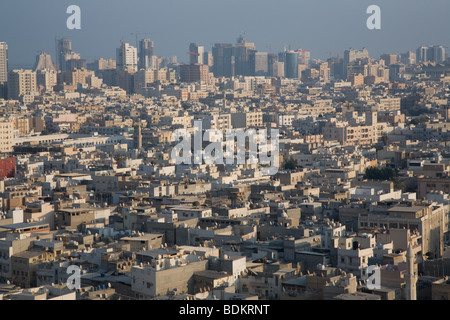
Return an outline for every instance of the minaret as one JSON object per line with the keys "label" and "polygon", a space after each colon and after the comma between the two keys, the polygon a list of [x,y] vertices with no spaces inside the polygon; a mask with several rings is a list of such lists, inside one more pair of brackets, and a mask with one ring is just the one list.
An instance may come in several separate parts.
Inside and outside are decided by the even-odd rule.
{"label": "minaret", "polygon": [[416,300],[417,298],[417,288],[416,290],[417,276],[415,270],[415,256],[412,250],[411,244],[409,244],[408,247],[406,255],[408,271],[406,277],[406,300]]}
{"label": "minaret", "polygon": [[141,149],[142,147],[142,132],[141,125],[139,122],[138,126],[135,126],[134,139],[135,149]]}

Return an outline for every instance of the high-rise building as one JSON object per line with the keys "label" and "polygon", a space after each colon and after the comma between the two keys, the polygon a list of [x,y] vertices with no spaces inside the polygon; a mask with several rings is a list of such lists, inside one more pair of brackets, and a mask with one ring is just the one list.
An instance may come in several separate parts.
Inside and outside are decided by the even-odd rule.
{"label": "high-rise building", "polygon": [[201,64],[205,64],[204,57],[204,55],[205,51],[203,46],[199,46],[199,45],[195,43],[191,43],[189,47],[190,59],[190,64],[194,64],[196,63]]}
{"label": "high-rise building", "polygon": [[344,51],[343,72],[343,73],[344,78],[347,78],[347,66],[351,63],[358,60],[365,59],[369,58],[369,53],[367,49],[363,48],[362,50],[352,49],[351,49]]}
{"label": "high-rise building", "polygon": [[145,69],[152,68],[156,67],[152,64],[153,60],[152,58],[154,54],[154,42],[149,39],[142,39],[139,43],[139,69]]}
{"label": "high-rise building", "polygon": [[200,82],[205,83],[208,81],[209,67],[205,65],[201,64],[192,64],[186,65],[184,64],[180,66],[180,78],[181,82]]}
{"label": "high-rise building", "polygon": [[289,51],[285,52],[285,76],[286,78],[297,79],[298,77],[298,53],[293,51]]}
{"label": "high-rise building", "polygon": [[434,46],[430,48],[431,54],[431,61],[438,63],[443,63],[446,59],[445,47],[438,45],[440,46]]}
{"label": "high-rise building", "polygon": [[429,46],[423,46],[419,47],[416,51],[417,60],[419,61],[426,62],[430,61],[431,62],[439,63],[443,63],[446,59],[445,47],[438,45],[436,45],[431,47]]}
{"label": "high-rise building", "polygon": [[256,52],[251,53],[250,58],[252,69],[252,75],[259,76],[268,76],[269,74],[269,70],[268,65],[269,67],[268,58],[268,53],[266,52],[258,52],[254,51]]}
{"label": "high-rise building", "polygon": [[37,71],[37,84],[39,91],[49,92],[53,91],[53,87],[57,85],[57,72],[56,70],[44,69],[45,70],[41,70]]}
{"label": "high-rise building", "polygon": [[0,42],[0,86],[8,81],[8,45],[4,42]]}
{"label": "high-rise building", "polygon": [[31,70],[14,70],[9,73],[8,88],[8,95],[9,99],[13,99],[15,100],[19,99],[22,95],[32,95],[36,94],[37,90],[37,86],[36,73]]}
{"label": "high-rise building", "polygon": [[429,53],[429,47],[424,46],[420,46],[416,51],[416,57],[418,61],[420,61],[425,62],[430,60],[428,55]]}
{"label": "high-rise building", "polygon": [[89,70],[85,69],[72,69],[74,70],[69,70],[64,72],[62,75],[63,82],[69,85],[73,85],[75,86],[79,84],[86,84],[87,82],[87,78],[88,76],[92,76],[95,74],[94,71]]}
{"label": "high-rise building", "polygon": [[403,64],[410,65],[416,64],[416,53],[412,52],[413,51],[408,51],[408,52],[401,54],[401,61]]}
{"label": "high-rise building", "polygon": [[66,63],[67,59],[66,55],[70,54],[72,51],[72,47],[71,40],[64,38],[63,38],[57,41],[57,50],[58,54],[57,61],[59,70],[64,71],[66,70]]}
{"label": "high-rise building", "polygon": [[273,64],[272,68],[271,70],[272,74],[271,76],[280,78],[285,76],[285,62],[275,61]]}
{"label": "high-rise building", "polygon": [[237,42],[234,48],[235,66],[235,75],[250,76],[255,75],[252,73],[253,69],[252,63],[250,60],[250,56],[256,52],[254,43],[248,43],[244,37],[240,36],[237,40]]}
{"label": "high-rise building", "polygon": [[331,75],[331,71],[329,65],[328,67],[328,63],[321,63],[319,66],[319,75],[320,79],[326,83],[330,82]]}
{"label": "high-rise building", "polygon": [[352,49],[346,50],[344,53],[344,63],[346,64],[350,63],[359,59],[362,59],[369,58],[369,54],[367,49],[365,48],[361,49],[363,50]]}
{"label": "high-rise building", "polygon": [[7,91],[8,71],[8,45],[4,42],[0,42],[0,98],[6,98],[7,96]]}
{"label": "high-rise building", "polygon": [[275,54],[270,53],[269,55],[268,53],[268,72],[269,76],[274,76],[274,66],[278,59],[277,55]]}
{"label": "high-rise building", "polygon": [[114,70],[117,68],[115,59],[105,59],[101,58],[97,60],[96,60],[92,63],[88,64],[88,69],[92,70],[96,72],[100,72],[104,70]]}
{"label": "high-rise building", "polygon": [[56,69],[53,64],[52,61],[51,56],[43,51],[38,55],[36,56],[36,60],[34,68],[34,71],[49,70],[56,71]]}
{"label": "high-rise building", "polygon": [[298,54],[298,62],[299,64],[309,66],[310,64],[311,57],[310,52],[309,50],[305,50],[299,49],[296,51]]}
{"label": "high-rise building", "polygon": [[386,65],[389,66],[397,63],[397,55],[395,54],[383,54],[382,56],[381,54],[381,59],[383,59],[384,60]]}
{"label": "high-rise building", "polygon": [[213,57],[212,52],[204,52],[203,56],[203,58],[204,56],[203,61],[205,65],[208,65],[208,67],[212,68],[214,63],[213,61]]}
{"label": "high-rise building", "polygon": [[232,44],[226,43],[219,43],[214,45],[212,49],[213,59],[213,67],[212,69],[215,77],[231,77],[234,75],[233,68],[232,60],[233,54],[233,48]]}
{"label": "high-rise building", "polygon": [[138,71],[137,60],[137,49],[127,43],[126,44],[123,40],[121,46],[116,51],[116,61],[117,69],[120,70]]}

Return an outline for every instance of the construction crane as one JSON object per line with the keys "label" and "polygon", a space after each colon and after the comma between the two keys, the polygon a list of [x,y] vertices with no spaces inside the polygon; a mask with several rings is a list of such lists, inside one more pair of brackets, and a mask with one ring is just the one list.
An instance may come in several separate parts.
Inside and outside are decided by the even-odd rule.
{"label": "construction crane", "polygon": [[195,56],[195,64],[198,64],[198,58],[200,55],[200,53],[192,52],[187,52],[188,55],[192,55]]}

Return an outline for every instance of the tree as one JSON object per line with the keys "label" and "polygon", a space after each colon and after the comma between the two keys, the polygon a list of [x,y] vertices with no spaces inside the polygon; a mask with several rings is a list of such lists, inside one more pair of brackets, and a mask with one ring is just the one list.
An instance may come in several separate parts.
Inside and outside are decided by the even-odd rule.
{"label": "tree", "polygon": [[398,169],[395,170],[390,167],[386,166],[381,168],[375,167],[368,167],[366,170],[364,177],[366,179],[386,181],[392,181],[394,184],[394,188],[403,190],[405,187],[404,183],[401,181],[398,175]]}
{"label": "tree", "polygon": [[122,167],[122,165],[123,165],[125,161],[125,157],[124,156],[120,154],[116,154],[114,157],[114,159],[116,162],[118,167]]}
{"label": "tree", "polygon": [[296,159],[293,159],[292,155],[291,157],[284,162],[283,167],[284,169],[289,170],[294,170],[298,167],[298,163]]}

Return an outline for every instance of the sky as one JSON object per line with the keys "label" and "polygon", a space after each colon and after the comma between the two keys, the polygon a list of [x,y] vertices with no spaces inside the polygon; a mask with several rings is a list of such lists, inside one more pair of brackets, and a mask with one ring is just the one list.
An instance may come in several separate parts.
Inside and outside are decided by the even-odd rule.
{"label": "sky", "polygon": [[[135,47],[137,31],[140,38],[149,38],[155,42],[155,54],[159,56],[177,56],[179,62],[188,62],[189,43],[194,42],[204,46],[208,52],[215,43],[235,43],[239,35],[244,34],[248,42],[254,42],[257,50],[276,53],[286,48],[310,50],[312,58],[327,59],[330,55],[342,57],[345,49],[367,47],[371,57],[377,58],[384,53],[401,53],[414,50],[421,45],[450,45],[450,1],[446,0],[237,0],[39,0],[0,0],[0,42],[7,42],[10,67],[19,66],[32,66],[38,53],[43,50],[55,57],[55,37],[72,39],[72,48],[90,63],[99,58],[115,58],[115,50],[123,39]],[[81,30],[68,30],[65,22],[70,15],[65,11],[69,5],[78,5],[81,10]],[[381,30],[369,30],[365,23],[370,16],[366,11],[370,5],[378,5],[381,10]]]}

